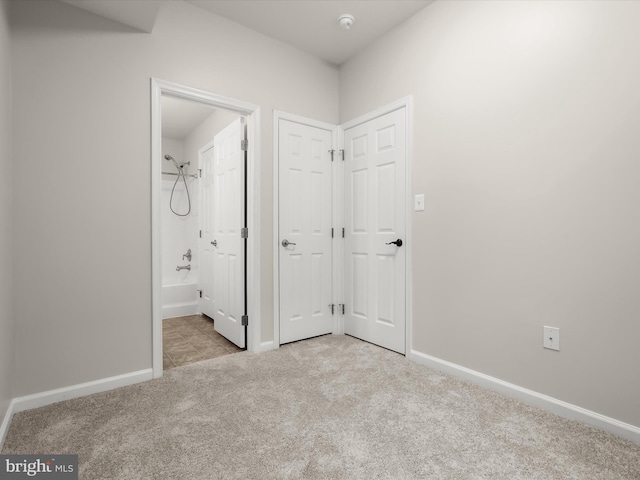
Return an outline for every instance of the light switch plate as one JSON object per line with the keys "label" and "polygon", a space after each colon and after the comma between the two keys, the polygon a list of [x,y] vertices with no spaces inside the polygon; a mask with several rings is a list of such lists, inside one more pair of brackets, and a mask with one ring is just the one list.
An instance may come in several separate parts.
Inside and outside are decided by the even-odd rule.
{"label": "light switch plate", "polygon": [[425,209],[425,198],[424,194],[416,194],[414,198],[414,210],[417,211],[424,211]]}

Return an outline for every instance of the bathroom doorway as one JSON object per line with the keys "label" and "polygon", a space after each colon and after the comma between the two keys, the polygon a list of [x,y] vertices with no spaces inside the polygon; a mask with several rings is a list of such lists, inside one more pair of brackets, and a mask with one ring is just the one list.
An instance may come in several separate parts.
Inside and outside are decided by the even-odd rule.
{"label": "bathroom doorway", "polygon": [[[259,217],[258,160],[258,107],[203,91],[152,79],[152,334],[154,378],[162,376],[162,369],[238,351],[244,347],[255,352],[259,346],[259,287],[257,274],[259,244],[257,221]],[[207,151],[211,149],[215,135],[220,145],[221,135],[232,127],[243,135],[238,141],[235,164],[240,170],[232,172],[233,182],[224,179],[224,171],[216,177],[227,194],[223,202],[215,198],[216,189],[202,180],[211,172],[212,163],[207,164]],[[211,240],[209,230],[216,211],[219,218],[235,218],[238,239],[233,235],[226,235],[237,245],[228,257],[202,242],[217,243],[217,239]],[[233,307],[225,306],[224,312],[233,311],[233,315],[220,317],[210,309],[203,309],[202,295],[233,298]],[[238,265],[228,280],[221,277],[214,279],[214,272],[230,271],[227,264],[230,258]],[[221,287],[213,288],[215,280],[226,289],[233,278],[239,287],[232,297]],[[219,206],[230,204],[237,197],[234,210],[221,215]],[[234,191],[224,184],[238,185],[241,180],[247,187]],[[221,151],[215,155],[221,157],[225,153]]]}

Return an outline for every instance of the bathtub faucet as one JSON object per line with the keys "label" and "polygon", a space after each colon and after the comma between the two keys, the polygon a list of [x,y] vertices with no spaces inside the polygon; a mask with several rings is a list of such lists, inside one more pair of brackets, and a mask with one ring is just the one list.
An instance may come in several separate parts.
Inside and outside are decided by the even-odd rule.
{"label": "bathtub faucet", "polygon": [[187,270],[191,270],[191,265],[182,266],[178,265],[176,269],[176,271],[180,271],[185,269]]}

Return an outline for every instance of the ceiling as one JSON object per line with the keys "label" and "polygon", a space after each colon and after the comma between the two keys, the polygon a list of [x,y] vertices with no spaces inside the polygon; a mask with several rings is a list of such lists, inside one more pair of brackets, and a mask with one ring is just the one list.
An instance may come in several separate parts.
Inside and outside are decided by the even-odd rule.
{"label": "ceiling", "polygon": [[[392,29],[435,0],[185,0],[192,4],[266,35],[296,47],[333,64],[341,64]],[[129,0],[125,1],[93,0],[62,0],[64,2],[148,33],[152,31],[158,12],[168,0]],[[342,30],[337,23],[338,16],[347,13],[353,15],[356,20],[350,30]]]}
{"label": "ceiling", "polygon": [[216,111],[214,107],[197,102],[177,98],[164,95],[161,98],[161,114],[162,136],[178,140],[184,140],[195,128]]}
{"label": "ceiling", "polygon": [[66,3],[125,25],[147,33],[152,31],[158,13],[164,2],[163,0],[138,0],[116,1],[76,0],[60,0]]}
{"label": "ceiling", "polygon": [[[253,0],[187,0],[188,2],[264,34],[294,46],[334,64],[341,64],[390,30],[430,4],[434,0]],[[347,13],[355,16],[355,22],[350,30],[342,30],[337,23],[338,16]]]}

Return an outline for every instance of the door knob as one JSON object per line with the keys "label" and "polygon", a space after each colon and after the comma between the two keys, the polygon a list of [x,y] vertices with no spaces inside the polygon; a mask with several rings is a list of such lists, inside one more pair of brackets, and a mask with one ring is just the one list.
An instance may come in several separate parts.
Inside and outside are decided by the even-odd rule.
{"label": "door knob", "polygon": [[403,241],[400,239],[395,240],[397,241],[393,241],[385,244],[389,245],[394,244],[398,247],[401,247],[403,245]]}
{"label": "door knob", "polygon": [[283,239],[281,243],[284,248],[288,247],[290,245],[296,245],[296,243],[290,242],[286,239]]}

